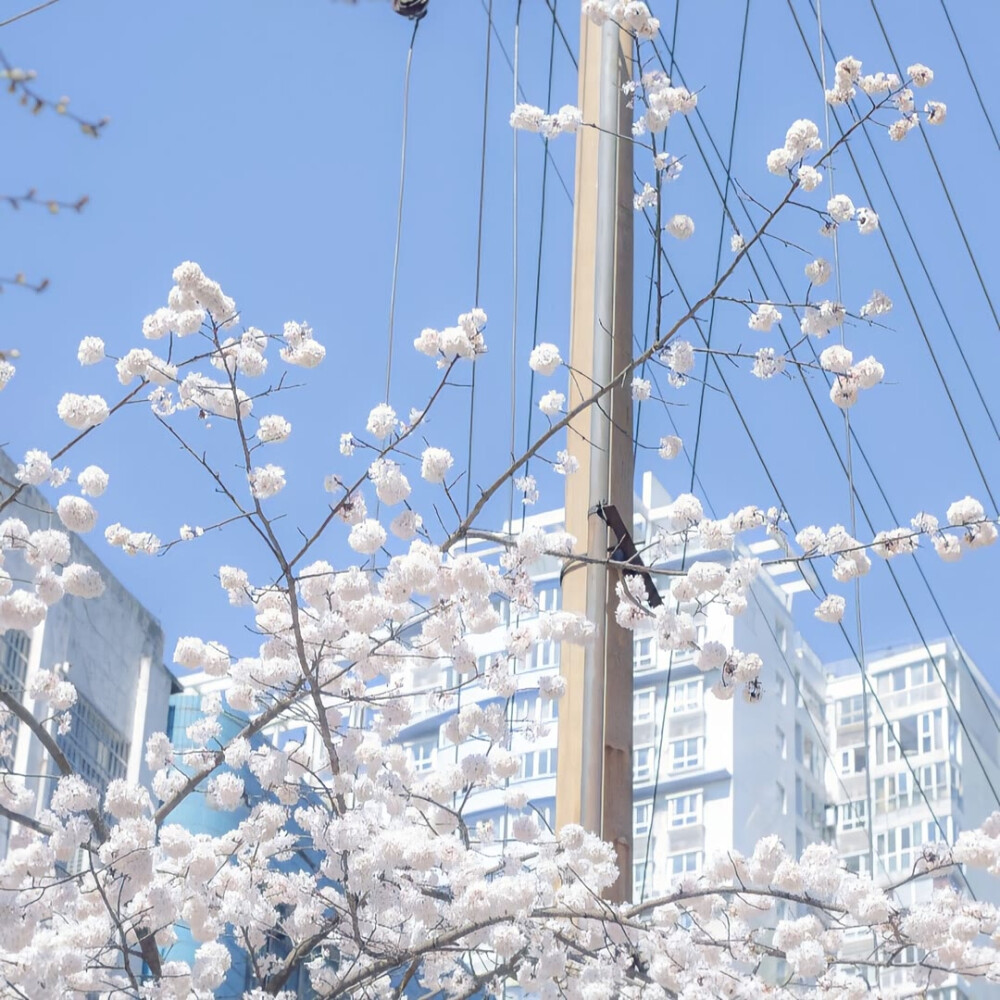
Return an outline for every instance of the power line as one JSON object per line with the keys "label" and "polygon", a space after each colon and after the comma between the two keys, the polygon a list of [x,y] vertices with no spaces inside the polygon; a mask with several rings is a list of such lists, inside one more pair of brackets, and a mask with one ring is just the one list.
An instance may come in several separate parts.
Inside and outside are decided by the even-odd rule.
{"label": "power line", "polygon": [[[518,281],[519,277],[518,258],[518,130],[512,129],[513,172],[512,185],[512,302],[510,397],[510,454],[513,462],[516,446],[517,386],[518,365],[517,360],[518,308]],[[517,0],[514,29],[514,53],[513,76],[514,102],[516,105],[519,81],[520,21],[523,0]],[[510,480],[508,511],[508,524],[512,526],[515,488],[513,475]],[[529,409],[532,404],[529,397]]]}
{"label": "power line", "polygon": [[404,81],[400,173],[390,301],[385,389],[385,400],[389,401],[394,345],[394,324],[403,213],[405,183],[410,82],[414,44],[421,19],[415,19],[405,66]]}
{"label": "power line", "polygon": [[[906,753],[901,740],[896,733],[868,675],[864,670],[859,670],[864,688],[874,698],[888,729],[899,750],[900,756],[912,776],[915,788],[919,791],[929,812],[943,839],[947,840],[947,829],[937,815],[913,765]],[[762,468],[782,508],[787,509],[781,494],[756,440],[714,354],[711,354],[714,366]],[[839,627],[842,635],[850,650],[852,658],[861,666],[860,658],[842,622]],[[689,300],[668,258],[665,259],[676,286],[686,304]],[[964,873],[959,869],[971,895],[976,897]],[[818,581],[824,596],[827,592],[821,581]],[[795,530],[794,522],[790,521],[793,531]]]}
{"label": "power line", "polygon": [[946,5],[945,0],[940,0],[941,6],[962,60],[981,109],[985,117],[997,148],[1000,150],[1000,139],[983,99],[978,85],[956,30],[953,24]]}
{"label": "power line", "polygon": [[[748,30],[750,6],[750,0],[746,0],[733,111],[729,141],[729,168],[732,163]],[[666,723],[666,716],[674,657],[671,650],[669,657],[664,706],[664,715],[657,757],[651,810],[655,814]],[[689,491],[693,492],[696,474],[710,355],[706,353],[705,375],[700,388],[697,428],[691,464],[691,478]],[[714,283],[718,282],[721,269],[721,254],[726,225],[727,200],[731,182],[727,179],[726,191],[723,197],[723,210],[720,226],[716,258]],[[658,178],[658,191],[654,250],[658,249],[661,241],[659,191],[663,187]],[[705,343],[710,347],[715,315],[715,301],[713,298]],[[643,873],[642,890],[644,894],[652,838],[648,838]],[[679,1],[675,3],[674,34],[675,44],[679,12]],[[681,563],[681,569],[685,565],[687,553],[687,540],[685,540]],[[660,266],[659,252],[656,254],[657,274]],[[655,305],[658,311],[663,307],[659,299]],[[649,335],[649,317],[647,309],[647,340]],[[638,419],[636,433],[638,440]]]}
{"label": "power line", "polygon": [[[545,146],[547,157],[550,161],[553,169],[557,176],[568,200],[572,205],[573,199],[571,191],[557,164],[553,158],[547,142]],[[509,69],[513,72],[513,65],[512,60],[494,23],[490,17],[492,28],[496,43]],[[526,100],[526,95],[522,85],[518,84],[517,93],[521,100]],[[482,6],[486,9],[488,0],[480,0]],[[490,0],[490,9],[492,6],[492,0]]]}
{"label": "power line", "polygon": [[[750,4],[747,0],[742,31],[734,104],[725,172],[726,176],[725,190],[722,196],[723,211],[720,224],[716,255],[715,274],[713,284],[718,281],[721,271],[721,258],[728,208],[728,197],[732,182],[731,172],[741,88],[749,20]],[[691,490],[693,490],[694,474],[699,454],[706,395],[709,357],[706,353],[705,378],[701,383],[692,464]],[[713,297],[710,308],[707,336],[705,340],[706,349],[710,351],[716,311],[716,301]]]}
{"label": "power line", "polygon": [[[866,690],[862,689],[863,724],[865,729],[865,777],[866,805],[869,818],[867,825],[870,867],[873,874],[875,869],[874,808],[872,789],[870,740],[871,736],[870,708]],[[850,410],[845,407],[843,414],[845,433],[845,462],[841,463],[847,479],[849,509],[852,535],[857,537],[857,492],[854,480]],[[859,655],[859,668],[863,677],[867,672],[865,653],[861,583],[860,577],[856,576],[854,582],[854,599],[855,621]],[[827,75],[823,41],[822,0],[816,0],[815,10],[819,36],[820,86],[825,98]],[[843,301],[840,259],[839,227],[832,232],[834,267],[838,301]],[[835,197],[835,165],[832,155],[828,163],[828,174],[830,197]],[[830,149],[830,104],[824,99],[825,142]],[[845,328],[841,325],[841,345],[845,342]]]}
{"label": "power line", "polygon": [[[925,145],[944,193],[979,284],[996,325],[1000,329],[1000,318],[989,293],[954,203],[951,194],[940,167],[925,129],[918,129]],[[874,0],[870,0],[870,4],[898,74],[903,77],[901,66],[896,56],[879,12]]]}
{"label": "power line", "polygon": [[[899,213],[905,229],[918,258],[923,266],[923,258],[910,231],[901,208],[896,200],[887,176],[876,148],[867,132],[865,132],[865,136],[868,141],[870,147],[887,187]],[[892,519],[898,524],[899,520],[873,468],[856,436],[852,430],[852,436],[865,463]],[[1000,725],[995,716],[990,702],[976,677],[964,656],[964,652],[961,652],[961,658],[967,669],[970,677],[977,691],[982,699],[988,715],[996,728],[1000,733]],[[949,634],[953,634],[951,627],[918,559],[915,557],[914,562],[929,594]],[[799,31],[800,36],[806,49],[814,70],[818,72],[816,64],[812,57],[812,54],[793,7],[789,4],[790,9],[794,20]],[[852,165],[865,193],[866,198],[871,199],[852,150],[848,143],[847,150],[852,162]],[[891,247],[888,246],[888,241],[883,232],[883,238],[886,242],[898,276],[905,286],[905,280],[896,262],[895,256],[891,252]],[[950,320],[944,310],[944,306],[938,297],[938,302],[949,328],[954,333]],[[933,280],[930,275],[924,267],[928,280],[937,297],[936,289],[934,289]],[[909,606],[904,597],[904,601],[912,619],[916,625],[916,618]],[[834,112],[834,118],[842,135],[844,130],[839,121],[839,120]],[[870,529],[874,530],[874,526],[871,520],[865,512],[865,518],[869,525]],[[956,343],[964,360],[965,356],[961,350],[961,347],[956,338]],[[826,43],[832,54],[832,47],[827,37]],[[890,568],[890,572],[895,580],[895,571]],[[787,291],[782,283],[782,289],[787,295]],[[813,350],[814,357],[816,355],[815,348]],[[974,384],[978,385],[973,377]],[[899,588],[898,582],[896,587]],[[920,323],[918,316],[918,324]],[[863,513],[864,508],[862,504]],[[900,591],[902,597],[902,591]]]}
{"label": "power line", "polygon": [[[734,397],[726,379],[722,372],[717,360],[714,355],[711,355],[717,372],[730,398],[733,403],[742,424],[749,437],[760,462],[774,490],[776,495],[781,503],[783,508],[787,508],[782,499],[780,493],[777,489],[773,478],[764,462],[762,455],[750,431],[746,421]],[[974,753],[980,765],[983,769],[984,775],[995,797],[1000,805],[1000,796],[998,796],[986,769],[971,738],[960,715],[959,716],[959,720],[962,725],[968,739],[972,747]],[[806,387],[817,413],[820,417],[822,423],[827,432],[828,437],[832,446],[839,459],[839,451],[836,447],[831,436],[825,420],[816,402],[808,383],[802,374],[803,383]],[[695,141],[707,169],[708,169],[714,185],[716,189],[716,193],[721,197],[721,190],[711,171],[711,168],[707,161],[700,144],[695,136]],[[916,617],[913,613],[898,581],[896,578],[895,572],[890,567],[890,571],[893,578],[896,582],[897,588],[904,603],[910,613],[911,618],[916,625]],[[855,651],[853,645],[851,645],[852,654],[861,668],[862,676],[866,685],[871,691],[871,685],[870,680],[863,668],[860,657],[857,651]],[[699,114],[699,118],[708,135],[709,139],[721,164],[722,158],[711,137],[710,132]],[[769,253],[765,247],[764,252],[777,276],[780,284],[781,280],[780,275],[771,258]],[[681,288],[676,275],[670,263],[668,257],[667,262],[675,281],[683,297],[687,300]],[[931,656],[926,641],[923,642],[924,646],[929,658],[934,665],[935,670],[937,673],[937,667],[936,663]],[[761,283],[760,276],[756,269],[756,268],[751,259],[750,263],[758,282]],[[947,688],[947,685],[942,677],[942,682],[949,699],[953,705],[953,700],[950,693]],[[781,329],[782,335],[786,342],[786,345],[791,346],[785,333],[783,327],[779,323],[779,328]],[[907,760],[908,766],[913,774],[914,779],[919,787],[919,780],[917,777],[915,772]],[[930,806],[926,795],[923,791],[922,787],[920,787],[921,792],[927,803],[932,815],[934,815],[933,810]],[[850,643],[843,625],[841,624],[841,630],[845,638]],[[971,675],[974,681],[981,694],[983,694],[977,683],[969,668],[970,677]],[[938,822],[938,825],[942,832],[942,834],[946,836],[945,828]],[[803,42],[809,52],[808,42],[805,39],[804,35],[802,35]],[[881,704],[878,700],[876,695],[874,695],[874,691],[872,693],[881,709]],[[873,527],[865,512],[866,521],[867,519],[871,529]],[[883,711],[883,714],[887,723],[889,722],[888,718]],[[857,440],[856,435],[852,430],[852,435],[856,441]],[[657,54],[660,59],[661,65],[663,65],[662,57],[659,57],[658,51]],[[747,213],[749,219],[749,213],[744,204],[744,209]],[[862,510],[864,513],[864,507],[862,503]],[[841,463],[843,467],[843,461],[841,458]],[[874,478],[874,472],[872,469],[872,474]],[[918,629],[918,634],[923,634],[919,632],[919,626]],[[903,753],[901,745],[900,747],[901,752]],[[786,292],[786,298],[788,298],[787,291]],[[764,294],[766,295],[766,290],[764,290]],[[844,469],[846,475],[846,466]],[[937,819],[935,815],[935,820],[937,823]],[[858,497],[859,502],[860,504],[860,497]],[[815,69],[815,61],[813,64]],[[692,127],[692,135],[694,135]],[[763,291],[763,285],[761,284],[762,289]],[[784,291],[783,282],[782,287]],[[871,467],[869,463],[869,470]],[[850,148],[848,144],[848,149]]]}
{"label": "power line", "polygon": [[[858,449],[888,510],[891,517],[899,524],[899,520],[894,512],[883,487],[854,430],[852,428],[851,437]],[[947,631],[951,634],[953,631],[917,557],[915,559],[918,571]],[[843,461],[837,447],[830,434],[821,410],[816,401],[808,382],[800,369],[799,373],[804,387],[808,393],[815,411],[820,418],[826,431],[828,439],[842,465]],[[1000,730],[1000,725],[996,722],[991,705],[962,651],[961,655],[962,660],[977,691],[983,700],[992,721]],[[689,121],[685,119],[702,161],[708,170],[717,194],[721,198],[721,189],[716,180],[700,142]],[[778,281],[786,300],[790,300],[790,296],[771,255],[765,244],[761,243],[760,246],[768,262]],[[705,130],[707,138],[719,163],[724,166],[722,156],[699,110],[695,108],[695,114]],[[816,73],[819,77],[819,71],[813,58],[811,50],[793,9],[792,13],[808,55]],[[901,586],[896,579],[894,570],[889,569],[902,599],[912,620],[916,619],[902,590]],[[749,254],[747,259],[754,274],[763,291],[764,297],[768,297],[761,278],[752,257]],[[861,502],[861,508],[870,529],[874,531],[874,526],[858,495],[859,504]],[[785,333],[783,325],[778,324],[787,347],[791,350],[791,343]],[[741,200],[741,206],[748,220],[753,224],[751,215],[745,204]],[[817,351],[810,341],[810,346],[814,358],[818,359]],[[863,183],[858,166],[854,163],[855,172],[859,174],[859,178]],[[853,157],[850,144],[847,144],[848,153]],[[730,213],[730,218],[735,228],[738,228],[735,222]],[[676,65],[671,52],[671,66]],[[865,132],[866,136],[871,144],[870,136]],[[659,62],[664,65],[661,57]],[[829,41],[826,42],[829,48]],[[680,77],[683,83],[683,76]]]}
{"label": "power line", "polygon": [[55,4],[59,0],[44,0],[46,1],[24,11],[5,20],[0,23],[0,28],[4,27]]}
{"label": "power line", "polygon": [[[547,201],[548,171],[550,160],[548,153],[548,139],[544,137],[545,153],[542,169],[538,243],[532,328],[532,349],[536,348],[538,341],[543,253]],[[551,107],[554,76],[554,61],[556,32],[557,28],[556,11],[558,0],[553,0],[550,8],[553,18],[550,39],[546,107]],[[530,450],[534,409],[535,371],[531,370],[529,382],[526,442],[525,448]],[[525,464],[524,474],[526,478],[530,473],[530,457]],[[522,504],[522,532],[525,524],[526,510]]]}
{"label": "power line", "polygon": [[[479,308],[481,277],[486,164],[491,53],[491,44],[494,31],[493,16],[493,0],[489,0],[487,11],[487,29],[486,33],[482,128],[480,175],[477,232],[474,305]],[[471,374],[469,417],[469,443],[467,452],[465,509],[467,515],[471,505],[472,465],[476,387],[476,367],[473,363]]]}
{"label": "power line", "polygon": [[[770,484],[783,508],[787,509],[768,466],[751,431],[744,415],[729,386],[715,355],[711,355],[715,369],[731,401],[760,464]],[[895,733],[890,727],[894,738],[899,745],[900,752],[912,775],[916,786],[920,791],[926,805],[943,837],[947,838],[947,831],[936,815],[930,804],[930,800],[922,786],[916,773]],[[688,122],[689,127],[703,161],[716,188],[717,193],[721,199],[721,190],[716,180],[692,125]],[[889,720],[877,696],[872,687],[870,679],[862,669],[861,674],[863,681],[875,699],[888,725]],[[698,119],[702,124],[720,162],[724,162],[700,114],[696,107],[695,111]],[[683,298],[688,301],[668,257],[664,255],[668,267]],[[841,623],[841,631],[850,649],[855,660],[860,664],[860,659],[844,628]],[[664,61],[654,43],[654,48],[661,65],[666,68]],[[770,261],[770,256],[765,248],[765,253]],[[663,38],[661,29],[660,36]]]}
{"label": "power line", "polygon": [[[931,653],[928,642],[920,626],[919,621],[907,599],[898,578],[894,568],[889,564],[888,569],[898,592],[910,617],[912,623],[915,628],[926,653],[928,660],[932,665],[935,673],[941,683],[950,706],[954,712],[956,717],[976,760],[983,772],[984,777],[998,805],[1000,805],[1000,795],[999,795],[988,770],[980,755],[979,751],[955,702],[952,694],[946,682],[946,678],[942,675],[935,659]],[[997,722],[987,698],[978,681],[964,657],[964,652],[962,655],[962,661],[966,666],[968,674],[981,698],[982,698],[988,714],[995,727],[1000,731],[1000,727]],[[867,199],[869,196],[868,192],[855,160],[852,153],[851,159]],[[890,513],[894,520],[898,521],[883,491],[883,495]],[[881,487],[870,464],[866,461],[873,477],[881,492]],[[870,529],[873,530],[873,525],[866,512],[865,517]],[[802,33],[800,25],[800,35],[809,52],[804,34]],[[921,570],[921,575],[930,590],[926,579]],[[945,620],[946,627],[950,633],[950,628]],[[815,61],[813,61],[814,70],[816,67]],[[903,281],[902,274],[899,279]],[[860,503],[860,496],[857,501]],[[943,612],[942,619],[944,620]],[[798,21],[796,17],[797,26]],[[862,510],[864,510],[863,503]]]}

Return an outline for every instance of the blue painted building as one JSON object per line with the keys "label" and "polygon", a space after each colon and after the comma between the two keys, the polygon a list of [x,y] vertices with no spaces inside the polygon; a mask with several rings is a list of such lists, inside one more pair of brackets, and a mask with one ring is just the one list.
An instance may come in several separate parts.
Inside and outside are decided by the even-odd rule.
{"label": "blue painted building", "polygon": [[[208,806],[203,792],[196,792],[180,803],[172,815],[171,821],[179,824],[192,833],[219,837],[236,827],[249,816],[252,805],[268,796],[247,765],[235,772],[244,780],[244,802],[235,810],[221,811]],[[195,689],[171,696],[166,733],[177,750],[191,749],[195,746],[187,737],[187,728],[204,717],[201,707],[202,694]],[[229,928],[220,939],[232,955],[232,963],[224,982],[215,992],[215,1000],[238,1000],[252,984],[252,969],[248,953]],[[185,924],[175,926],[177,941],[163,952],[163,960],[193,963],[198,944]],[[250,721],[243,713],[227,709],[218,716],[222,730],[218,739],[226,746]],[[302,966],[283,987],[303,1000],[314,996]],[[303,852],[285,864],[292,869],[313,863],[307,854]],[[281,732],[278,746],[295,741],[297,733],[293,730]],[[279,955],[285,951],[284,942],[276,939],[268,950]],[[260,747],[270,741],[258,735],[250,744]]]}

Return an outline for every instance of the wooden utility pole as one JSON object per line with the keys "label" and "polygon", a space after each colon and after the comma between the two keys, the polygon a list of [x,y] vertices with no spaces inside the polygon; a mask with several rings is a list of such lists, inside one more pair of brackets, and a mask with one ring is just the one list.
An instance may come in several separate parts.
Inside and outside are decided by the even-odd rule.
{"label": "wooden utility pole", "polygon": [[[571,408],[599,387],[608,385],[632,360],[633,220],[632,114],[621,86],[631,78],[632,37],[610,22],[598,27],[582,16],[579,57],[579,102],[584,122],[599,123],[601,131],[585,127],[578,132],[576,156],[569,404]],[[632,886],[632,787],[633,645],[631,633],[616,625],[614,588],[619,574],[596,561],[569,567],[562,580],[563,608],[586,614],[598,630],[592,644],[585,648],[563,644],[560,667],[568,689],[560,707],[557,789],[557,827],[576,822],[615,845],[621,877],[607,894],[612,900],[629,900]],[[591,560],[606,560],[613,545],[605,522],[591,511],[599,502],[614,504],[630,531],[633,519],[633,464],[631,378],[626,379],[570,425],[569,451],[579,462],[579,471],[566,478],[566,527]]]}

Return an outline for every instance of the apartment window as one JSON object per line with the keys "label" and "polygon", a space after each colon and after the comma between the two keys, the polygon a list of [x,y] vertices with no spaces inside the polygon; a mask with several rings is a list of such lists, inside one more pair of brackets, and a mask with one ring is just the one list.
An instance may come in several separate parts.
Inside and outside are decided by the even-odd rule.
{"label": "apartment window", "polygon": [[548,749],[525,753],[522,757],[520,770],[515,780],[527,780],[555,775],[557,767],[557,748]]}
{"label": "apartment window", "polygon": [[895,723],[897,736],[901,751],[906,754],[911,754],[918,751],[919,741],[917,716],[910,716]]}
{"label": "apartment window", "polygon": [[928,753],[943,748],[942,731],[942,710],[938,709],[932,712],[924,713],[919,716],[918,727],[920,753]]}
{"label": "apartment window", "polygon": [[555,824],[555,804],[553,799],[544,800],[529,802],[529,807],[534,809],[539,820],[543,827],[553,831]]}
{"label": "apartment window", "polygon": [[[901,871],[909,871],[913,866],[914,830],[909,826],[903,826],[877,835],[877,851],[885,870],[890,873]],[[914,824],[918,829],[922,824]]]}
{"label": "apartment window", "polygon": [[784,706],[787,702],[786,683],[784,677],[778,673],[775,678],[775,690],[780,704]]}
{"label": "apartment window", "polygon": [[821,776],[820,756],[814,743],[811,737],[806,736],[803,740],[803,756],[805,765],[812,774],[817,777]]}
{"label": "apartment window", "polygon": [[674,741],[670,742],[670,753],[671,771],[675,773],[700,768],[702,764],[702,741],[700,737]]}
{"label": "apartment window", "polygon": [[838,809],[839,828],[845,831],[856,829],[862,829],[866,826],[867,808],[866,801],[862,799],[842,804]]}
{"label": "apartment window", "polygon": [[633,891],[632,895],[633,901],[641,900],[645,890],[651,890],[654,876],[654,861],[637,861],[633,863]]}
{"label": "apartment window", "polygon": [[778,813],[784,816],[787,812],[787,795],[784,785],[777,781],[776,786],[776,796]]}
{"label": "apartment window", "polygon": [[453,664],[449,664],[444,669],[441,676],[441,688],[445,691],[451,692],[456,690],[462,682],[462,675]]}
{"label": "apartment window", "polygon": [[862,854],[847,855],[842,860],[846,869],[854,874],[865,875],[869,875],[869,855],[866,853]]}
{"label": "apartment window", "polygon": [[498,594],[493,594],[490,599],[490,602],[499,617],[502,624],[507,624],[510,619],[510,603],[508,599]]}
{"label": "apartment window", "polygon": [[701,677],[677,682],[671,685],[669,694],[671,714],[680,714],[699,711],[703,708],[703,689]]}
{"label": "apartment window", "polygon": [[558,668],[560,661],[560,644],[554,641],[549,640],[538,643],[533,647],[531,669],[539,669]]}
{"label": "apartment window", "polygon": [[780,759],[787,759],[787,741],[785,733],[781,727],[776,727],[775,733],[776,737],[776,750]]}
{"label": "apartment window", "polygon": [[633,723],[637,726],[654,722],[656,698],[655,688],[645,688],[635,691],[633,702]]}
{"label": "apartment window", "polygon": [[412,759],[414,770],[418,772],[423,772],[431,770],[435,764],[437,748],[437,742],[435,738],[430,738],[408,744],[406,748]]}
{"label": "apartment window", "polygon": [[635,747],[633,751],[633,778],[635,784],[647,784],[653,781],[653,756],[654,752],[651,746],[645,747]]}
{"label": "apartment window", "polygon": [[898,759],[899,751],[897,732],[898,724],[891,724],[883,723],[875,727],[876,764],[893,763]]}
{"label": "apartment window", "polygon": [[876,679],[876,689],[879,695],[894,693],[905,689],[907,682],[907,667],[899,667],[879,674]]}
{"label": "apartment window", "polygon": [[669,874],[673,877],[697,873],[701,867],[701,852],[686,852],[668,856],[666,860]]}
{"label": "apartment window", "polygon": [[636,639],[634,645],[634,673],[647,672],[655,668],[656,652],[653,637],[647,636]]}
{"label": "apartment window", "polygon": [[840,773],[843,775],[849,775],[864,772],[866,768],[867,758],[867,748],[864,746],[855,746],[840,750]]}
{"label": "apartment window", "polygon": [[936,764],[926,765],[921,768],[920,783],[924,793],[932,800],[946,796],[948,789],[948,766],[943,761]]}
{"label": "apartment window", "polygon": [[795,758],[798,763],[804,763],[803,736],[803,731],[800,723],[796,722],[794,731],[795,745]]}
{"label": "apartment window", "polygon": [[795,782],[795,799],[796,815],[800,817],[804,815],[803,783],[801,778],[796,775]]}
{"label": "apartment window", "polygon": [[30,645],[30,638],[27,633],[19,630],[10,630],[0,635],[0,688],[14,696],[19,701],[23,700]]}
{"label": "apartment window", "polygon": [[917,800],[917,796],[912,788],[910,772],[902,772],[895,775],[877,778],[874,783],[875,813],[892,812],[900,808],[904,808]]}
{"label": "apartment window", "polygon": [[543,612],[558,610],[561,602],[561,592],[558,582],[542,584],[536,592],[539,612]]}
{"label": "apartment window", "polygon": [[956,666],[952,662],[947,662],[945,666],[945,677],[948,690],[954,694],[958,695],[958,671]]}
{"label": "apartment window", "polygon": [[864,698],[862,694],[838,700],[836,706],[837,723],[839,727],[864,722]]}
{"label": "apartment window", "polygon": [[[23,701],[30,645],[30,639],[27,633],[19,630],[10,630],[0,635],[0,688],[11,694],[19,701]],[[11,714],[0,729],[0,733],[9,740],[12,754],[14,749],[19,721]],[[0,755],[0,767],[9,771],[14,763],[9,755]]]}
{"label": "apartment window", "polygon": [[634,828],[633,833],[635,838],[646,836],[649,834],[651,828],[652,814],[652,801],[645,801],[636,802],[633,807]]}
{"label": "apartment window", "polygon": [[787,651],[788,643],[788,632],[786,626],[781,622],[776,622],[775,634],[776,642],[780,651],[783,652]]}
{"label": "apartment window", "polygon": [[106,788],[110,781],[126,775],[129,750],[129,744],[124,735],[118,732],[90,701],[78,693],[76,702],[69,710],[71,718],[71,727],[68,733],[56,736],[57,742],[73,768],[87,783],[96,788]]}
{"label": "apartment window", "polygon": [[558,699],[541,697],[537,690],[520,691],[515,695],[514,704],[514,720],[519,721],[555,721],[558,716]]}
{"label": "apartment window", "polygon": [[675,828],[696,825],[701,821],[702,797],[700,792],[696,792],[673,797],[667,800],[668,827]]}

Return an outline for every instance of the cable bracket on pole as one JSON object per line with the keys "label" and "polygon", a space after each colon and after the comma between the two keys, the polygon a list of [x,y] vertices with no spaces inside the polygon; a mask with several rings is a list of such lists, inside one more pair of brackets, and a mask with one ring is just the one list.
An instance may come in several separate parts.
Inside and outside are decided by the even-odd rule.
{"label": "cable bracket on pole", "polygon": [[[625,563],[644,568],[644,564],[629,531],[616,507],[604,501],[599,501],[589,512],[592,516],[597,514],[616,536],[616,546],[608,549],[612,562]],[[664,602],[649,574],[639,569],[633,570],[622,567],[623,576],[639,576],[643,579],[648,603],[652,607],[660,607]]]}

